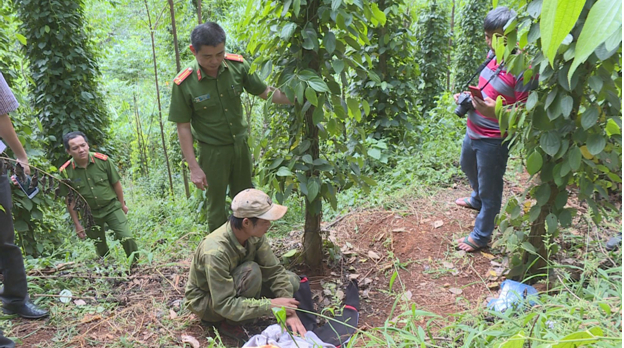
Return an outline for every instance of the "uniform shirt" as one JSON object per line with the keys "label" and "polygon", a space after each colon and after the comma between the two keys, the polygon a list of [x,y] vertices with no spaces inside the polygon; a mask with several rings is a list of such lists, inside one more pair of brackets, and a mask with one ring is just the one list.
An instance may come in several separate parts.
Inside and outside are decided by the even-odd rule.
{"label": "uniform shirt", "polygon": [[[246,139],[248,126],[247,121],[243,114],[243,110],[240,96],[244,88],[249,94],[260,95],[266,90],[267,85],[255,74],[249,74],[250,67],[247,62],[224,59],[218,71],[217,78],[205,74],[196,60],[180,73],[172,85],[172,94],[168,120],[177,123],[191,123],[192,134],[198,141],[212,145],[229,145]],[[188,69],[192,69],[190,74],[180,82],[176,80],[181,78]]]}
{"label": "uniform shirt", "polygon": [[[94,217],[102,217],[115,209],[119,208],[117,195],[112,186],[120,180],[120,177],[112,162],[105,155],[93,153],[89,153],[89,160],[86,168],[82,168],[76,165],[73,158],[65,163],[60,169],[62,178],[71,180],[71,186],[84,197],[90,208]],[[69,190],[65,185],[61,185],[61,196],[66,196]]]}
{"label": "uniform shirt", "polygon": [[16,110],[18,108],[19,104],[16,99],[3,76],[0,72],[0,115],[4,115]]}
{"label": "uniform shirt", "polygon": [[[273,293],[277,298],[281,297],[292,298],[294,293],[286,271],[272,251],[265,236],[260,238],[252,237],[246,241],[245,246],[240,245],[233,232],[230,223],[226,223],[203,239],[196,250],[191,264],[189,277],[185,291],[185,297],[189,308],[203,311],[198,304],[209,298],[208,302],[213,311],[225,318],[238,322],[259,317],[265,315],[271,315],[270,298],[257,299],[238,297],[232,275],[234,269],[244,262],[253,261],[259,265],[263,277],[262,282],[268,285]],[[195,313],[201,316],[204,313]]]}
{"label": "uniform shirt", "polygon": [[[523,75],[515,76],[500,67],[501,62],[494,59],[480,72],[478,88],[482,88],[490,79],[490,82],[483,88],[482,93],[484,98],[489,97],[496,100],[499,95],[503,97],[503,105],[511,105],[517,102],[525,103],[528,97],[530,90],[537,88],[538,82],[536,76],[525,84],[523,79]],[[500,127],[497,118],[491,118],[480,114],[477,110],[473,109],[467,113],[467,134],[472,139],[495,138],[501,138]],[[499,68],[501,68],[498,74],[492,78]],[[488,57],[495,54],[490,50]]]}

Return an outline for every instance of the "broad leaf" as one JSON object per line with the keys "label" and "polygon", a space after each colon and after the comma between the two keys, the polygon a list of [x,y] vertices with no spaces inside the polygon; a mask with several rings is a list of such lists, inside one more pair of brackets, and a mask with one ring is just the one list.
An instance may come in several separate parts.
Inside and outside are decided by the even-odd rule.
{"label": "broad leaf", "polygon": [[543,163],[543,159],[539,151],[534,151],[527,159],[527,170],[530,175],[533,175],[539,171],[542,167]]}
{"label": "broad leaf", "polygon": [[550,131],[546,133],[542,133],[540,140],[540,146],[545,152],[551,156],[555,156],[559,149],[561,144],[560,142],[560,138],[557,132],[553,131]]}
{"label": "broad leaf", "polygon": [[580,35],[577,42],[574,60],[568,74],[568,81],[571,77],[578,66],[582,63],[604,42],[616,31],[622,31],[622,0],[598,0],[591,8]]}
{"label": "broad leaf", "polygon": [[283,27],[281,32],[280,34],[280,38],[285,41],[287,41],[291,38],[294,33],[296,29],[296,24],[291,22],[289,22]]}
{"label": "broad leaf", "polygon": [[574,26],[585,4],[585,0],[543,0],[542,5],[540,24],[542,47],[544,54],[548,59],[552,66],[555,56],[559,47]]}
{"label": "broad leaf", "polygon": [[312,105],[317,106],[318,106],[318,99],[315,91],[311,87],[307,87],[305,90],[305,96],[306,98]]}
{"label": "broad leaf", "polygon": [[327,52],[331,55],[334,51],[336,47],[336,38],[334,33],[330,31],[328,31],[325,35],[323,39],[323,44]]}
{"label": "broad leaf", "polygon": [[588,150],[590,154],[594,155],[594,156],[602,152],[606,144],[606,139],[600,134],[592,134],[588,137],[587,144],[587,150]]}
{"label": "broad leaf", "polygon": [[582,156],[581,151],[577,146],[573,146],[569,149],[568,153],[568,157],[567,157],[570,169],[574,171],[578,170],[580,168],[581,160]]}
{"label": "broad leaf", "polygon": [[581,116],[581,126],[586,130],[593,126],[597,121],[599,116],[599,112],[597,108],[593,107],[589,107],[591,108],[586,109],[584,113]]}

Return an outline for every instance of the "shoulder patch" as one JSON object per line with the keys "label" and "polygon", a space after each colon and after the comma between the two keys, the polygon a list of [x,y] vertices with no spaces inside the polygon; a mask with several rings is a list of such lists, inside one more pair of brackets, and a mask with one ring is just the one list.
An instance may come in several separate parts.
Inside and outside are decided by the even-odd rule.
{"label": "shoulder patch", "polygon": [[71,160],[69,160],[63,164],[59,169],[59,172],[61,172],[65,170],[69,165],[71,162]]}
{"label": "shoulder patch", "polygon": [[190,67],[181,72],[174,80],[174,82],[176,85],[180,85],[192,72],[194,70]]}
{"label": "shoulder patch", "polygon": [[104,161],[108,160],[108,156],[100,153],[94,153],[93,156],[101,160],[105,160]]}
{"label": "shoulder patch", "polygon": [[244,59],[242,55],[226,53],[225,55],[225,59],[233,61],[242,62],[244,61]]}

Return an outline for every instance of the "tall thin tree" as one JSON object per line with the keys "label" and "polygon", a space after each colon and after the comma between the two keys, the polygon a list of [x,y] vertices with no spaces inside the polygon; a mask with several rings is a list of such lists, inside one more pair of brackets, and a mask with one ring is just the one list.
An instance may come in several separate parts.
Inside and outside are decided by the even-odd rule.
{"label": "tall thin tree", "polygon": [[155,49],[155,43],[154,32],[155,28],[158,24],[158,20],[152,26],[152,22],[147,0],[144,0],[146,10],[148,19],[152,49],[154,71],[155,83],[159,115],[159,124],[160,128],[163,151],[165,159],[172,198],[175,199],[172,176],[166,144],[164,132],[164,128],[162,118],[162,110],[159,87],[158,80],[157,61]]}
{"label": "tall thin tree", "polygon": [[[174,4],[173,0],[168,0],[170,11],[171,20],[173,37],[176,62],[176,66],[178,73],[181,69],[180,54],[179,50],[176,25]],[[190,193],[185,162],[183,158],[182,167],[182,173],[184,184],[185,193],[187,198],[190,198]]]}

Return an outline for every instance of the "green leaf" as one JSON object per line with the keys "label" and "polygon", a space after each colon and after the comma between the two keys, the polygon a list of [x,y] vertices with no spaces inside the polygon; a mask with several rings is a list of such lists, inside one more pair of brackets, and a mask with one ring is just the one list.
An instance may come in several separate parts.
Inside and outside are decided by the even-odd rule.
{"label": "green leaf", "polygon": [[545,183],[541,185],[535,190],[535,197],[538,205],[541,206],[545,205],[548,201],[550,197],[551,191],[550,186],[546,183]]}
{"label": "green leaf", "polygon": [[558,218],[560,223],[562,227],[566,228],[570,226],[571,226],[572,220],[572,215],[569,209],[565,209],[561,211]]}
{"label": "green leaf", "polygon": [[318,38],[317,33],[313,27],[312,26],[308,24],[303,30],[301,33],[304,40],[303,44],[302,42],[302,47],[307,50],[311,50],[316,51],[318,50]]}
{"label": "green leaf", "polygon": [[602,338],[603,332],[600,327],[594,327],[590,329],[585,331],[580,331],[570,334],[566,336],[562,339],[557,341],[560,342],[551,346],[553,348],[576,348],[582,345],[589,346],[598,341],[598,338]]}
{"label": "green leaf", "polygon": [[324,111],[322,106],[318,106],[320,107],[316,107],[313,113],[313,122],[315,125],[320,123],[320,122],[324,121]]}
{"label": "green leaf", "polygon": [[597,121],[599,116],[599,112],[597,108],[593,107],[588,107],[585,111],[581,116],[581,126],[586,130],[592,127]]}
{"label": "green leaf", "polygon": [[333,60],[332,62],[332,66],[336,74],[340,74],[343,70],[345,65],[344,61],[340,60]]}
{"label": "green leaf", "polygon": [[289,41],[296,29],[296,24],[291,22],[289,22],[283,27],[281,32],[280,34],[280,38],[285,41]]}
{"label": "green leaf", "polygon": [[598,0],[591,8],[577,42],[576,46],[575,57],[568,73],[568,81],[571,77],[579,65],[584,62],[592,53],[616,31],[622,31],[622,0]]}
{"label": "green leaf", "polygon": [[587,148],[590,154],[594,155],[594,156],[602,152],[606,144],[606,139],[600,134],[592,134],[588,137],[587,144]]}
{"label": "green leaf", "polygon": [[542,168],[543,160],[543,159],[539,151],[534,151],[527,159],[527,170],[530,175],[534,175],[536,173]]}
{"label": "green leaf", "polygon": [[531,92],[529,95],[529,96],[525,105],[526,109],[527,110],[531,110],[534,108],[538,101],[538,93],[536,92]]}
{"label": "green leaf", "polygon": [[292,249],[282,255],[282,258],[290,258],[296,255],[297,251],[297,249]]}
{"label": "green leaf", "polygon": [[362,106],[365,114],[367,117],[370,113],[370,106],[367,100],[362,100]]}
{"label": "green leaf", "polygon": [[300,10],[301,4],[301,0],[294,0],[293,4],[293,8],[295,17],[298,17]]}
{"label": "green leaf", "polygon": [[580,149],[575,145],[576,146],[573,146],[569,149],[567,157],[570,169],[574,171],[577,171],[580,167],[582,156]]}
{"label": "green leaf", "polygon": [[15,35],[17,40],[23,45],[27,45],[27,40],[25,36],[17,33]]}
{"label": "green leaf", "polygon": [[563,41],[573,28],[585,4],[585,0],[543,0],[541,13],[540,26],[542,45],[542,50],[552,66],[558,49]]}
{"label": "green leaf", "polygon": [[381,152],[380,149],[374,148],[370,148],[367,153],[368,153],[369,156],[377,160],[380,160],[381,156]]}
{"label": "green leaf", "polygon": [[375,19],[379,22],[381,26],[384,26],[386,22],[386,16],[383,11],[380,10],[377,3],[372,3],[371,6],[372,14]]}
{"label": "green leaf", "polygon": [[349,110],[349,114],[353,117],[359,122],[361,120],[362,114],[360,110],[358,101],[356,99],[352,98],[347,98],[347,105]]}
{"label": "green leaf", "polygon": [[591,88],[597,93],[599,93],[603,86],[603,81],[601,77],[596,75],[590,76],[588,82]]}
{"label": "green leaf", "polygon": [[336,38],[334,33],[330,31],[328,31],[325,35],[323,39],[323,44],[326,50],[330,55],[335,51],[336,47]]}
{"label": "green leaf", "polygon": [[621,130],[619,125],[612,119],[610,118],[607,122],[606,128],[606,132],[609,137],[613,136],[614,135],[619,135],[621,134]]}
{"label": "green leaf", "polygon": [[318,99],[315,91],[311,87],[307,87],[305,90],[305,96],[306,98],[312,105],[317,106],[318,106]]}
{"label": "green leaf", "polygon": [[379,84],[381,83],[381,79],[380,78],[374,71],[370,70],[369,69],[368,74],[369,78],[373,81]]}
{"label": "green leaf", "polygon": [[600,302],[602,303],[598,303],[599,307],[608,315],[606,316],[610,316],[612,311],[611,310],[610,306],[608,304],[604,303]]}
{"label": "green leaf", "polygon": [[317,197],[319,190],[320,186],[317,180],[318,179],[308,180],[307,187],[308,193],[306,197],[307,197],[308,201],[311,202]]}
{"label": "green leaf", "polygon": [[546,216],[546,217],[545,221],[547,229],[547,233],[552,234],[557,229],[558,225],[558,220],[556,215],[552,213],[551,213]]}
{"label": "green leaf", "polygon": [[[526,338],[523,331],[520,331],[515,335],[509,338],[509,339],[499,346],[499,348],[523,348]],[[524,243],[523,246],[524,248]]]}
{"label": "green leaf", "polygon": [[312,156],[309,154],[304,154],[306,155],[302,156],[302,160],[306,163],[308,164],[312,164],[313,162]]}
{"label": "green leaf", "polygon": [[522,243],[521,247],[528,252],[535,255],[537,253],[535,247],[530,243],[525,241],[525,242]]}
{"label": "green leaf", "polygon": [[336,11],[341,5],[342,4],[342,0],[332,0],[331,7],[332,11]]}
{"label": "green leaf", "polygon": [[569,117],[573,108],[573,103],[574,105],[573,99],[571,96],[567,95],[560,100],[560,104],[562,112],[563,115],[567,118]]}
{"label": "green leaf", "polygon": [[545,152],[551,156],[554,156],[558,151],[561,145],[559,136],[557,132],[553,131],[550,131],[546,133],[542,133],[540,140],[540,146]]}
{"label": "green leaf", "polygon": [[314,77],[307,81],[307,82],[309,86],[317,92],[329,92],[329,89],[327,85],[321,78],[317,77]]}
{"label": "green leaf", "polygon": [[292,174],[292,173],[288,167],[285,167],[283,166],[279,168],[276,174],[277,176],[284,177],[291,176]]}

